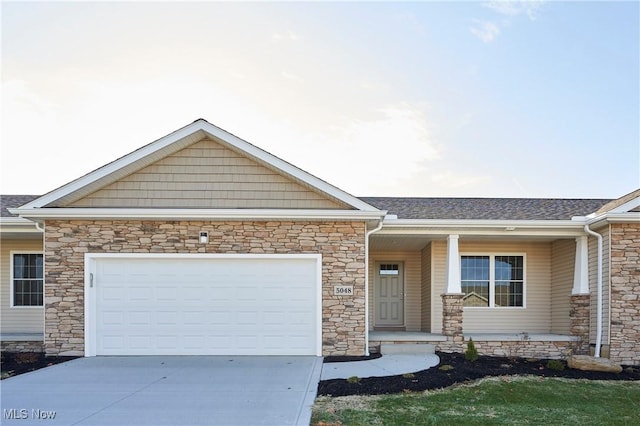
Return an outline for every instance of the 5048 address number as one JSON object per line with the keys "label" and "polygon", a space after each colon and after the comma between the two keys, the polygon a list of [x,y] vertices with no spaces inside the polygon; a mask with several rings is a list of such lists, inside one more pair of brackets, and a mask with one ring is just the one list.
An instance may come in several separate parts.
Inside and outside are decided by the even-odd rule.
{"label": "5048 address number", "polygon": [[334,286],[334,295],[353,295],[353,286]]}

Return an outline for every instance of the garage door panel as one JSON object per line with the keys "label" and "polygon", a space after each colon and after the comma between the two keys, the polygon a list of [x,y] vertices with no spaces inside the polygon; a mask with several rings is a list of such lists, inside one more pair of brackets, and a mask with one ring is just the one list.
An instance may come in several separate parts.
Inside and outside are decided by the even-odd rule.
{"label": "garage door panel", "polygon": [[317,323],[320,317],[315,296],[318,292],[318,257],[292,259],[275,257],[265,259],[243,258],[140,258],[98,258],[95,263],[96,282],[95,305],[95,325],[96,353],[108,355],[179,354],[246,355],[257,354],[276,355],[280,354],[299,355],[316,354],[319,340]]}

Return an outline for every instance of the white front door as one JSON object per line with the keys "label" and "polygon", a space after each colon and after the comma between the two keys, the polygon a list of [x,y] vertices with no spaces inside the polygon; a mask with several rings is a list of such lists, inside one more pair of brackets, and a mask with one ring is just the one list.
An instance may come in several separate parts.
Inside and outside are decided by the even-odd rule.
{"label": "white front door", "polygon": [[319,255],[135,255],[122,257],[103,255],[90,255],[89,266],[87,318],[88,329],[87,355],[320,355],[320,279],[321,263]]}
{"label": "white front door", "polygon": [[398,327],[404,325],[404,295],[403,264],[398,262],[384,262],[376,264],[375,287],[375,326],[380,327]]}

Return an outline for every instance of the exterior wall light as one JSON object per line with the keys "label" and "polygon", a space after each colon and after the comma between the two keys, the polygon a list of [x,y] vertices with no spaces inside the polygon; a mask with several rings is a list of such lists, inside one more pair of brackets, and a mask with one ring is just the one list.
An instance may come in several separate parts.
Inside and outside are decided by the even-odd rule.
{"label": "exterior wall light", "polygon": [[209,241],[209,239],[208,232],[204,231],[201,231],[199,235],[199,242],[203,244],[207,244]]}

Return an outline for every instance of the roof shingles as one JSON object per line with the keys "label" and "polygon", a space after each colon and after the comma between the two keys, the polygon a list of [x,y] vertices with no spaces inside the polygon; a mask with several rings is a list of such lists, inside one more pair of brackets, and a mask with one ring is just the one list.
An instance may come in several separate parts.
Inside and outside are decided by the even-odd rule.
{"label": "roof shingles", "polygon": [[[603,206],[612,201],[607,199],[536,199],[514,198],[425,198],[403,197],[358,197],[363,201],[389,213],[397,215],[399,219],[442,219],[467,220],[569,220],[574,216],[584,216],[597,211]],[[21,206],[37,198],[37,195],[1,195],[0,200],[1,217],[14,217],[6,209]]]}
{"label": "roof shingles", "polygon": [[0,217],[16,217],[13,215],[6,209],[11,208],[19,207],[30,202],[39,197],[39,195],[0,195]]}
{"label": "roof shingles", "polygon": [[602,206],[612,200],[600,199],[536,199],[514,198],[439,198],[359,197],[364,201],[382,210],[387,210],[389,214],[395,214],[400,219],[442,219],[465,220],[569,220],[574,216],[584,216],[595,212]]}

